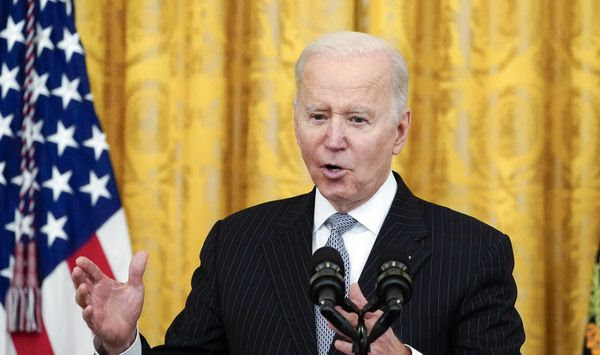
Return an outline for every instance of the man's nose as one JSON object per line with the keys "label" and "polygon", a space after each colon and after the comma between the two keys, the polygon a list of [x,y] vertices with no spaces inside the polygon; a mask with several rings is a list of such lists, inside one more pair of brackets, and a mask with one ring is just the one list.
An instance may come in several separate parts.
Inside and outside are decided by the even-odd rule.
{"label": "man's nose", "polygon": [[345,149],[347,144],[346,135],[346,128],[343,119],[335,117],[329,120],[326,132],[325,142],[325,147],[332,150],[340,150]]}

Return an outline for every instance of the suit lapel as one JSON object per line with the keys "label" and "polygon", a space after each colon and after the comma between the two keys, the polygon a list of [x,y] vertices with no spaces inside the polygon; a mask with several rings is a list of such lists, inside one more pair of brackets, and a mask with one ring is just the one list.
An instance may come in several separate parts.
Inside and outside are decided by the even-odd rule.
{"label": "suit lapel", "polygon": [[421,206],[418,199],[411,193],[399,175],[394,173],[398,186],[397,191],[389,212],[375,241],[374,245],[359,279],[359,284],[364,295],[369,301],[374,297],[376,289],[377,266],[381,263],[380,256],[391,246],[398,247],[409,255],[409,261],[410,275],[414,278],[422,265],[430,256],[430,238],[426,238],[428,233],[422,217]]}
{"label": "suit lapel", "polygon": [[316,341],[314,317],[314,309],[309,297],[308,287],[309,283],[309,272],[308,268],[312,252],[312,231],[314,208],[314,191],[308,194],[296,199],[298,203],[287,210],[279,221],[277,231],[264,241],[262,247],[278,298],[283,310],[283,315],[293,335],[293,340],[300,353],[309,354],[316,353]]}

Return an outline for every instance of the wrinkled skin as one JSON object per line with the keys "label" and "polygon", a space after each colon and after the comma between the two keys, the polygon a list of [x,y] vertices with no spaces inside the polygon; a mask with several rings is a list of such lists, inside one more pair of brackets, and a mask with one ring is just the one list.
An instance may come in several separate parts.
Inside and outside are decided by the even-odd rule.
{"label": "wrinkled skin", "polygon": [[129,267],[129,277],[127,283],[122,283],[114,280],[105,275],[93,262],[83,256],[76,259],[76,266],[71,273],[76,289],[76,301],[83,310],[82,315],[88,326],[100,342],[105,351],[109,354],[117,354],[126,350],[134,341],[137,333],[136,328],[142,309],[144,297],[144,287],[142,279],[148,256],[146,252],[138,252],[133,258]]}
{"label": "wrinkled skin", "polygon": [[352,57],[342,59],[319,56],[310,57],[306,62],[295,109],[295,128],[296,138],[309,174],[323,196],[332,203],[338,212],[347,212],[367,201],[381,186],[390,173],[392,157],[400,152],[406,141],[410,124],[410,111],[405,110],[400,117],[393,117],[394,113],[390,109],[390,65],[388,57],[381,52],[372,55]]}

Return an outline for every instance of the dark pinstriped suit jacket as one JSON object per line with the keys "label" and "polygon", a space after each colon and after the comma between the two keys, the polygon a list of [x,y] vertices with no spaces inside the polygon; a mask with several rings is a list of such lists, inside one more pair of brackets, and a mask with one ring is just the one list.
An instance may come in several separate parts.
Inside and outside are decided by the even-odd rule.
{"label": "dark pinstriped suit jacket", "polygon": [[[201,253],[201,265],[192,276],[192,289],[184,309],[175,319],[166,334],[166,344],[151,350],[143,339],[144,353],[190,354],[199,353],[259,354],[317,354],[313,306],[308,297],[308,266],[311,255],[314,191],[308,194],[263,204],[238,212],[215,224],[206,240]],[[413,277],[413,296],[392,328],[399,338],[425,354],[518,354],[525,337],[521,319],[514,307],[517,292],[512,273],[514,261],[509,237],[473,218],[417,198],[409,191],[399,175],[395,174],[398,185],[397,193],[359,280],[361,288],[368,299],[374,294],[378,255],[391,245],[398,245],[411,256],[410,266]]]}

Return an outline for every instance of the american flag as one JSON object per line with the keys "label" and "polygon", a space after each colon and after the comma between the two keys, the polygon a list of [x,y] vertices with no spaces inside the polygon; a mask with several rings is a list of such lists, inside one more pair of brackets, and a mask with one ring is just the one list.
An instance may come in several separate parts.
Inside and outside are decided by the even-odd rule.
{"label": "american flag", "polygon": [[[84,52],[74,21],[74,9],[71,0],[0,0],[0,302],[0,354],[92,354],[92,336],[81,317],[81,311],[74,301],[75,291],[70,275],[76,256],[83,255],[90,257],[110,276],[122,281],[126,280],[131,251],[124,213],[120,202],[108,152],[108,146],[95,112],[86,71]],[[41,322],[39,331],[31,333],[19,332],[9,333],[7,327],[7,292],[15,279],[15,245],[33,240],[37,249],[37,276],[41,291]]]}

